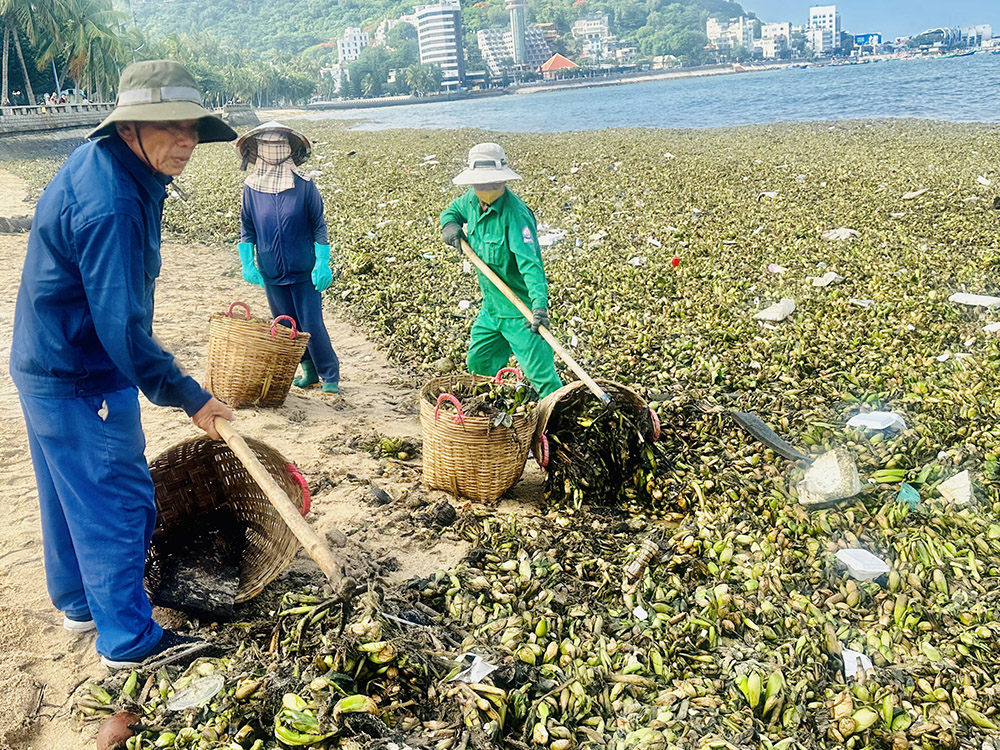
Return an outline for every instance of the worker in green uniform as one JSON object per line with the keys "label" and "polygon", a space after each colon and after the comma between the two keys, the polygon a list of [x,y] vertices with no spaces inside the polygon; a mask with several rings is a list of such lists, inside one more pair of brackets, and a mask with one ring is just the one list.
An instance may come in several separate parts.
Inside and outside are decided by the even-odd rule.
{"label": "worker in green uniform", "polygon": [[456,185],[471,186],[468,192],[453,201],[441,215],[442,239],[459,250],[465,236],[474,251],[532,311],[533,321],[528,325],[519,310],[479,271],[478,280],[483,299],[482,308],[472,328],[467,363],[469,372],[491,376],[506,366],[512,352],[528,381],[543,398],[563,385],[555,369],[553,349],[539,334],[539,327],[549,327],[548,304],[548,285],[542,261],[534,214],[524,201],[506,188],[506,182],[521,179],[507,164],[505,152],[498,144],[485,143],[474,146],[469,152],[468,167],[452,180]]}

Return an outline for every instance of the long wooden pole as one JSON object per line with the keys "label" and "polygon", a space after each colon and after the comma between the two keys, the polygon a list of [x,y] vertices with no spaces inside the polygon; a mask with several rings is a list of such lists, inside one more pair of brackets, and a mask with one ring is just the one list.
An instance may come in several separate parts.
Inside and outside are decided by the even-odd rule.
{"label": "long wooden pole", "polygon": [[229,421],[218,417],[215,421],[216,430],[261,488],[282,519],[329,580],[336,595],[350,597],[355,582],[346,576],[343,567],[334,557],[327,546],[304,518],[285,492],[275,481],[256,456],[242,437],[233,428]]}
{"label": "long wooden pole", "polygon": [[[501,278],[479,258],[465,240],[461,240],[462,250],[469,259],[523,315],[529,323],[533,323],[533,313],[521,299],[517,297]],[[604,403],[608,403],[611,399],[608,395],[572,357],[545,326],[539,326],[539,332],[542,337],[588,388]]]}

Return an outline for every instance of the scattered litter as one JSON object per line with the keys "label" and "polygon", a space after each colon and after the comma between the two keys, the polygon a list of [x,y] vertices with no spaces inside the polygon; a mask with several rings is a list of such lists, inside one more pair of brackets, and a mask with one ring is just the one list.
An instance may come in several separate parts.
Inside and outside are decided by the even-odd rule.
{"label": "scattered litter", "polygon": [[904,200],[911,200],[921,196],[930,190],[927,188],[923,188],[915,191],[908,192],[903,195],[901,199]]}
{"label": "scattered litter", "polygon": [[467,653],[460,656],[459,663],[462,665],[469,665],[449,681],[458,681],[473,684],[481,683],[484,679],[495,671],[498,667],[488,662],[482,657],[473,653]]}
{"label": "scattered litter", "polygon": [[949,297],[949,301],[955,303],[970,306],[977,306],[991,308],[1000,305],[1000,297],[962,293],[956,293]]}
{"label": "scattered litter", "polygon": [[545,247],[551,246],[564,239],[567,233],[565,230],[550,230],[545,233],[538,236],[537,239],[540,246]]}
{"label": "scattered litter", "polygon": [[897,501],[901,501],[907,503],[911,508],[917,506],[920,501],[920,495],[918,490],[906,482],[903,482],[897,495]]}
{"label": "scattered litter", "polygon": [[867,581],[872,580],[890,571],[890,565],[866,550],[858,548],[839,549],[835,556],[847,567],[849,575],[853,578],[860,581]]}
{"label": "scattered litter", "polygon": [[796,176],[796,182],[799,183],[804,183],[806,178],[806,175],[802,174],[800,174]]}
{"label": "scattered litter", "polygon": [[658,240],[654,238],[651,237],[647,239],[648,244],[652,245],[657,248],[662,247],[662,243]]}
{"label": "scattered litter", "polygon": [[591,235],[589,239],[592,242],[599,242],[607,236],[607,232],[601,231]]}
{"label": "scattered litter", "polygon": [[963,505],[973,500],[974,496],[971,480],[968,470],[965,470],[951,477],[938,485],[938,491],[942,498],[951,502],[956,505]]}
{"label": "scattered litter", "polygon": [[463,272],[466,274],[471,274],[473,270],[472,264],[468,260],[463,260]]}
{"label": "scattered litter", "polygon": [[832,271],[830,271],[818,278],[813,278],[812,283],[812,287],[827,287],[833,284],[843,281],[846,278]]}
{"label": "scattered litter", "polygon": [[893,218],[902,218],[906,216],[906,212],[894,212],[889,215]]}
{"label": "scattered litter", "polygon": [[873,411],[856,415],[847,421],[847,427],[856,427],[879,430],[890,429],[897,429],[906,430],[906,425],[905,420],[899,415],[891,412],[879,411]]}
{"label": "scattered litter", "polygon": [[873,669],[873,663],[865,654],[842,647],[841,654],[844,664],[844,675],[846,679],[851,679],[856,677],[859,667],[865,671]]}
{"label": "scattered litter", "polygon": [[831,241],[840,241],[857,238],[861,236],[857,230],[851,228],[841,227],[824,232],[821,236],[824,240]]}
{"label": "scattered litter", "polygon": [[871,308],[876,305],[875,301],[868,299],[864,299],[853,298],[849,299],[849,303],[863,308]]}
{"label": "scattered litter", "polygon": [[468,310],[471,306],[471,302],[468,300],[460,300],[458,304],[459,309],[463,311]]}
{"label": "scattered litter", "polygon": [[210,700],[221,691],[225,683],[224,677],[218,674],[214,674],[194,680],[190,685],[174,694],[165,704],[166,708],[171,711],[179,711],[202,705]]}
{"label": "scattered litter", "polygon": [[994,322],[990,323],[983,327],[982,331],[989,333],[994,333],[1000,331],[1000,322]]}
{"label": "scattered litter", "polygon": [[647,262],[645,256],[634,256],[628,261],[631,266],[637,267],[644,266]]}
{"label": "scattered litter", "polygon": [[788,269],[778,264],[774,263],[770,263],[767,267],[768,272],[776,274],[782,274],[788,270]]}
{"label": "scattered litter", "polygon": [[575,174],[579,171],[579,167],[572,167],[570,168],[570,172],[571,174]]}
{"label": "scattered litter", "polygon": [[637,620],[644,621],[648,620],[648,613],[641,605],[635,607],[632,614]]}
{"label": "scattered litter", "polygon": [[981,185],[989,187],[991,184],[991,180],[982,175],[977,178],[977,182]]}
{"label": "scattered litter", "polygon": [[578,337],[574,334],[573,333],[570,343],[571,347],[577,348],[578,344]]}
{"label": "scattered litter", "polygon": [[764,225],[759,225],[751,234],[751,236],[756,236],[760,234],[763,230],[764,229]]}
{"label": "scattered litter", "polygon": [[978,201],[980,199],[979,196],[973,195],[967,197],[963,199],[963,202],[967,203],[974,202]]}
{"label": "scattered litter", "polygon": [[759,201],[763,198],[768,198],[773,199],[779,197],[779,191],[765,191],[757,194],[757,200]]}
{"label": "scattered litter", "polygon": [[839,448],[822,455],[813,462],[798,487],[799,503],[806,507],[815,508],[825,507],[840,500],[852,497],[861,492],[862,486],[854,459],[845,449]]}
{"label": "scattered litter", "polygon": [[753,316],[758,320],[774,322],[780,322],[786,319],[795,311],[796,307],[794,300],[790,298],[782,298],[780,302],[776,303],[765,309],[760,311]]}
{"label": "scattered litter", "polygon": [[668,159],[672,159],[675,158],[675,155],[669,152],[664,153],[664,158]]}

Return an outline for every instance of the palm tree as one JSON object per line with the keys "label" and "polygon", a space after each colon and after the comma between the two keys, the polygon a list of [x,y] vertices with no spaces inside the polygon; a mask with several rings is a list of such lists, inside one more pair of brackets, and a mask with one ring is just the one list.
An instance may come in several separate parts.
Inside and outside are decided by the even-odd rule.
{"label": "palm tree", "polygon": [[114,85],[117,81],[117,69],[125,62],[122,40],[114,30],[123,26],[126,18],[123,14],[113,9],[110,0],[54,0],[60,3],[58,24],[52,33],[46,35],[46,42],[36,62],[41,70],[45,65],[61,63],[56,82],[57,89],[61,90],[67,73],[79,85],[89,79],[97,86]]}
{"label": "palm tree", "polygon": [[54,23],[55,0],[40,3],[33,0],[0,0],[0,17],[4,25],[4,46],[2,60],[2,94],[5,98],[8,93],[9,71],[9,60],[8,41],[12,36],[15,50],[22,70],[29,105],[36,103],[28,70],[21,45],[19,31],[23,31],[31,43],[46,30],[50,29]]}
{"label": "palm tree", "polygon": [[361,82],[361,87],[362,93],[366,96],[370,96],[374,93],[375,87],[375,80],[371,73],[366,73]]}

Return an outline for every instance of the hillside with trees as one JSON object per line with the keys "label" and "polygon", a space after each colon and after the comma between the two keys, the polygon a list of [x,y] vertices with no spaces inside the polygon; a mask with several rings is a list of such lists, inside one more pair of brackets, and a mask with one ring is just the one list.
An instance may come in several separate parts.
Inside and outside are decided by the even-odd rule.
{"label": "hillside with trees", "polygon": [[[348,25],[371,29],[383,18],[394,18],[412,11],[415,3],[396,0],[212,0],[131,0],[138,24],[152,39],[174,34],[208,34],[237,48],[244,48],[268,57],[306,55],[315,61],[319,55],[314,50],[340,35]],[[703,60],[705,20],[710,16],[731,17],[745,14],[740,4],[724,0],[528,0],[528,23],[553,23],[560,35],[557,47],[571,53],[576,49],[569,30],[576,19],[600,12],[608,16],[612,34],[636,45],[641,56],[676,55],[692,65]],[[509,23],[503,0],[462,1],[462,14],[467,46],[474,46],[476,30],[501,27]],[[336,47],[332,47],[332,61],[336,62]]]}

